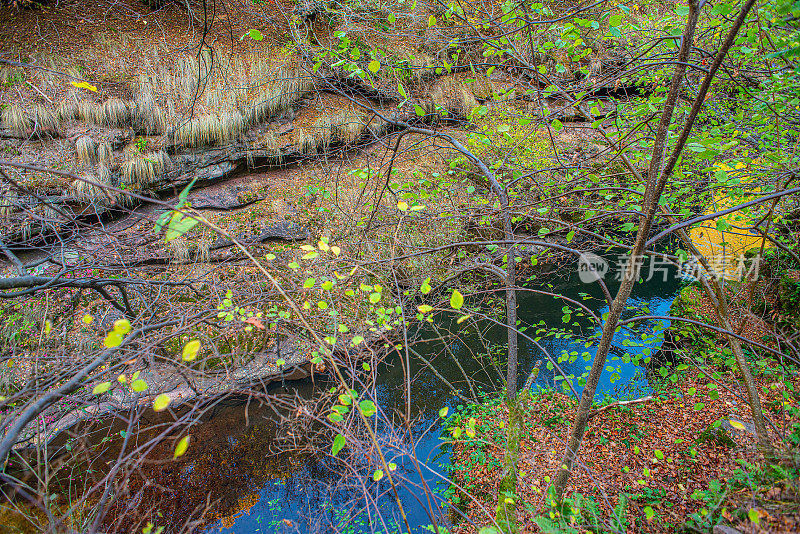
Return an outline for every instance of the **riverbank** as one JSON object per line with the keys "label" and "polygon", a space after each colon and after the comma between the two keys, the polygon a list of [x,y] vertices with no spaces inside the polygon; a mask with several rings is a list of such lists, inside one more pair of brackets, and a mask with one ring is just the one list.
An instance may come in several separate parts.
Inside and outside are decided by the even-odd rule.
{"label": "riverbank", "polygon": [[[666,335],[671,356],[647,368],[652,394],[634,393],[625,405],[609,398],[595,407],[566,491],[565,508],[554,507],[547,490],[560,462],[578,403],[575,399],[545,388],[522,400],[523,432],[520,442],[519,475],[516,498],[522,501],[519,519],[523,532],[579,532],[591,527],[629,532],[711,531],[718,524],[736,529],[721,532],[797,532],[800,528],[800,492],[797,484],[800,411],[798,407],[800,384],[795,366],[782,366],[772,357],[749,352],[766,417],[770,420],[775,457],[767,461],[757,450],[749,405],[722,339],[675,320]],[[447,431],[453,441],[451,502],[479,525],[485,524],[485,510],[495,509],[505,447],[508,412],[502,399],[491,399],[481,404],[468,406],[448,420]],[[754,315],[751,309],[766,300],[782,310],[780,293],[771,299],[768,276],[755,285],[730,285],[736,328],[747,337],[774,346],[765,336],[768,324]],[[712,309],[696,285],[686,286],[673,304],[670,315],[708,321]],[[473,532],[468,522],[462,522],[453,532]],[[477,431],[470,438],[469,426]]]}

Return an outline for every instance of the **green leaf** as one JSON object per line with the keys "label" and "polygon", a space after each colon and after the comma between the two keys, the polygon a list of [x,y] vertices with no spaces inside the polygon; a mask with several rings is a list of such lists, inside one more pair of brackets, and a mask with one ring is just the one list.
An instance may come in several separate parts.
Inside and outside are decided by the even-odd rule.
{"label": "green leaf", "polygon": [[174,452],[174,460],[186,453],[188,449],[190,440],[190,435],[187,435],[180,440],[177,445]]}
{"label": "green leaf", "polygon": [[360,344],[364,341],[364,338],[361,336],[354,336],[351,342],[352,346],[356,346]]}
{"label": "green leaf", "polygon": [[385,473],[381,470],[379,469],[375,471],[373,475],[373,480],[377,482],[381,480],[383,478],[384,474]]}
{"label": "green leaf", "polygon": [[425,114],[425,110],[420,106],[418,105],[416,105],[414,106],[416,115],[420,117],[424,117],[426,113]]}
{"label": "green leaf", "polygon": [[398,91],[403,98],[406,99],[407,97],[406,91],[405,90],[401,82],[398,82]]}
{"label": "green leaf", "polygon": [[430,15],[429,19],[428,20],[428,27],[432,27],[436,25],[437,21],[436,17],[434,15]]}
{"label": "green leaf", "polygon": [[111,383],[112,382],[104,382],[97,385],[93,388],[92,394],[97,395],[99,395],[105,393],[110,389]]}
{"label": "green leaf", "polygon": [[130,322],[126,319],[120,319],[114,322],[113,331],[116,332],[122,336],[130,332],[132,328]]}
{"label": "green leaf", "polygon": [[148,385],[145,381],[141,379],[138,379],[133,381],[131,385],[132,390],[135,392],[139,393],[144,391],[148,389]]}
{"label": "green leaf", "polygon": [[165,410],[168,406],[170,402],[170,397],[166,394],[160,394],[154,399],[153,406],[154,411],[159,412]]}
{"label": "green leaf", "polygon": [[373,416],[377,411],[375,404],[370,400],[364,400],[359,403],[359,408],[365,417],[369,417]]}
{"label": "green leaf", "polygon": [[760,523],[760,516],[759,512],[755,509],[750,509],[748,512],[748,517],[753,523],[758,524]]}
{"label": "green leaf", "polygon": [[650,521],[655,515],[655,513],[652,507],[648,506],[644,507],[644,509],[647,520]]}
{"label": "green leaf", "polygon": [[263,40],[263,36],[261,32],[259,30],[255,29],[250,29],[247,33],[247,34],[250,38],[254,40],[259,41]]}
{"label": "green leaf", "polygon": [[663,460],[664,459],[664,455],[662,451],[657,449],[654,452],[655,457],[659,460]]}
{"label": "green leaf", "polygon": [[388,22],[393,24],[396,20],[396,15],[393,13],[389,13],[389,14],[387,17]]}
{"label": "green leaf", "polygon": [[371,369],[371,367],[369,363],[364,362],[363,364],[362,362],[362,369],[365,371],[369,372]]}
{"label": "green leaf", "polygon": [[379,61],[373,59],[368,65],[368,70],[373,73],[377,73],[380,69],[381,65]]}
{"label": "green leaf", "polygon": [[110,348],[118,347],[122,341],[122,337],[119,333],[115,331],[110,331],[104,339],[103,344],[105,347]]}
{"label": "green leaf", "polygon": [[341,434],[337,434],[334,439],[331,451],[332,456],[336,456],[345,445],[346,441],[345,442],[345,437]]}
{"label": "green leaf", "polygon": [[445,418],[448,414],[449,409],[448,407],[444,407],[439,410],[439,417],[441,418]]}
{"label": "green leaf", "polygon": [[560,120],[556,119],[554,119],[551,123],[551,127],[552,127],[554,131],[558,132],[563,129],[563,124]]}
{"label": "green leaf", "polygon": [[343,416],[336,412],[333,412],[327,416],[329,420],[335,423],[343,421]]}
{"label": "green leaf", "polygon": [[621,25],[622,23],[622,16],[621,14],[617,14],[610,17],[609,18],[609,26],[613,27],[617,27]]}
{"label": "green leaf", "polygon": [[374,292],[369,295],[369,301],[374,304],[378,303],[381,299],[381,293],[377,292]]}
{"label": "green leaf", "polygon": [[451,296],[450,302],[451,308],[455,309],[459,309],[463,306],[464,298],[462,294],[455,288]]}
{"label": "green leaf", "polygon": [[199,221],[197,218],[187,216],[177,219],[173,217],[170,222],[165,236],[165,242],[168,242],[182,236],[183,235],[194,227]]}
{"label": "green leaf", "polygon": [[430,283],[431,278],[429,277],[423,281],[420,290],[422,294],[426,294],[430,293],[431,289],[432,289]]}
{"label": "green leaf", "polygon": [[182,357],[183,361],[191,361],[195,360],[199,352],[200,347],[201,347],[199,339],[193,339],[187,343],[184,347],[182,351]]}
{"label": "green leaf", "polygon": [[187,200],[190,191],[193,186],[199,177],[200,176],[195,176],[192,180],[182,191],[179,195],[179,202],[178,206],[182,207]]}

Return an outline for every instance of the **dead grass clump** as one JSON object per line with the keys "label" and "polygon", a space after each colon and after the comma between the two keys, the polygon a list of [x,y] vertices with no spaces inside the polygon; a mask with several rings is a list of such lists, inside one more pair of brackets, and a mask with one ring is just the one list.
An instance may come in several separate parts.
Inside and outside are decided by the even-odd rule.
{"label": "dead grass clump", "polygon": [[58,131],[59,121],[55,113],[49,107],[42,105],[37,105],[34,109],[34,117],[36,132],[39,133],[55,133]]}
{"label": "dead grass clump", "polygon": [[366,114],[357,109],[344,109],[333,116],[333,123],[331,131],[334,138],[344,143],[348,144],[353,142],[360,138],[364,130],[366,122]]}
{"label": "dead grass clump", "polygon": [[77,105],[77,119],[92,124],[102,124],[102,110],[99,104],[88,100],[80,100]]}
{"label": "dead grass clump", "polygon": [[143,155],[138,155],[122,164],[122,179],[125,184],[140,189],[145,189],[154,183],[171,165],[171,161],[168,155],[163,151]]}
{"label": "dead grass clump", "polygon": [[466,117],[478,104],[477,100],[468,86],[458,77],[450,75],[439,78],[431,89],[431,97],[432,101],[436,106],[440,106],[456,116],[461,117]]}
{"label": "dead grass clump", "polygon": [[104,141],[97,146],[97,159],[100,163],[109,167],[111,166],[113,158],[113,151],[110,145],[107,141]]}
{"label": "dead grass clump", "polygon": [[190,257],[188,240],[185,236],[181,236],[174,239],[167,243],[167,249],[172,263],[177,263],[184,264],[189,262]]}
{"label": "dead grass clump", "polygon": [[33,122],[31,119],[22,107],[16,104],[11,104],[4,109],[2,115],[2,120],[4,128],[20,136],[28,136],[33,129]]}
{"label": "dead grass clump", "polygon": [[223,141],[227,136],[219,117],[215,115],[208,114],[195,117],[187,121],[177,128],[174,134],[175,143],[187,147],[200,147],[214,145]]}
{"label": "dead grass clump", "polygon": [[79,162],[90,165],[96,162],[98,158],[98,151],[97,144],[93,138],[87,135],[83,135],[76,140],[76,152]]}
{"label": "dead grass clump", "polygon": [[242,114],[237,110],[223,112],[220,117],[220,126],[223,136],[223,140],[229,142],[234,141],[245,131],[245,120]]}
{"label": "dead grass clump", "polygon": [[129,124],[131,114],[128,105],[122,100],[118,98],[112,98],[103,103],[100,113],[100,124],[107,127],[122,128]]}
{"label": "dead grass clump", "polygon": [[77,101],[70,99],[60,102],[56,113],[59,120],[65,122],[80,119],[79,105]]}
{"label": "dead grass clump", "polygon": [[295,65],[284,65],[276,68],[272,63],[257,60],[250,63],[250,86],[255,88],[255,104],[248,110],[246,119],[248,124],[259,124],[265,122],[290,106],[313,89],[313,80],[304,73]]}
{"label": "dead grass clump", "polygon": [[87,180],[74,180],[70,186],[69,191],[70,195],[75,199],[87,202],[94,205],[107,205],[112,202],[104,190],[103,186],[111,186],[110,173],[106,173],[102,175],[86,175],[82,177]]}

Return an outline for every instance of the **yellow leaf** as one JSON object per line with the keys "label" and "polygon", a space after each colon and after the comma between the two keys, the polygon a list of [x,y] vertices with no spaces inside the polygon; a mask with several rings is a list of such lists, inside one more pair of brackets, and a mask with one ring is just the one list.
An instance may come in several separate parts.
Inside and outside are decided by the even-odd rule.
{"label": "yellow leaf", "polygon": [[94,319],[92,315],[86,314],[83,318],[82,320],[84,324],[88,325],[92,323]]}
{"label": "yellow leaf", "polygon": [[175,449],[174,454],[174,459],[175,459],[185,454],[188,449],[189,444],[190,440],[190,435],[187,435],[179,441]]}
{"label": "yellow leaf", "polygon": [[111,383],[109,382],[104,382],[95,386],[92,393],[95,395],[98,395],[106,392],[110,389]]}
{"label": "yellow leaf", "polygon": [[330,249],[333,254],[337,256],[341,253],[341,249],[337,246],[332,246]]}
{"label": "yellow leaf", "polygon": [[729,422],[732,427],[738,430],[744,430],[745,428],[744,424],[741,422],[736,420],[730,419]]}
{"label": "yellow leaf", "polygon": [[97,87],[92,85],[87,82],[84,81],[80,82],[72,81],[71,84],[75,87],[81,89],[86,89],[95,92],[97,91]]}
{"label": "yellow leaf", "polygon": [[113,326],[113,330],[123,336],[131,331],[131,326],[130,322],[126,319],[120,319],[115,322]]}
{"label": "yellow leaf", "polygon": [[426,205],[423,205],[419,204],[421,205],[416,205],[410,208],[413,211],[420,211],[426,209]]}
{"label": "yellow leaf", "polygon": [[397,205],[397,208],[402,211],[407,211],[409,208],[408,204],[404,201],[400,201]]}
{"label": "yellow leaf", "polygon": [[155,399],[153,403],[153,407],[154,411],[159,412],[165,410],[168,406],[170,402],[170,397],[166,394],[159,394]]}
{"label": "yellow leaf", "polygon": [[182,359],[185,361],[194,361],[198,354],[201,345],[199,339],[193,339],[186,344],[183,349],[182,354]]}

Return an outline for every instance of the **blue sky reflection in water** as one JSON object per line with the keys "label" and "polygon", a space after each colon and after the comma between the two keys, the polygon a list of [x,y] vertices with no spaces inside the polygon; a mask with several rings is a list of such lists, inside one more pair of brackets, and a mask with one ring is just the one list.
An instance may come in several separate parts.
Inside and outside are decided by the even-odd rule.
{"label": "blue sky reflection in water", "polygon": [[[408,457],[396,457],[392,460],[414,485],[427,484],[440,496],[447,487],[440,479],[449,460],[447,448],[442,446],[439,410],[447,405],[451,413],[482,392],[490,394],[503,390],[502,355],[505,349],[505,329],[488,321],[455,323],[460,314],[443,313],[430,325],[421,329],[413,346],[412,363],[412,412],[417,419],[412,431],[416,441],[415,454],[428,466],[421,481]],[[288,475],[285,479],[272,481],[259,489],[257,502],[245,512],[213,526],[208,532],[306,532],[329,531],[334,524],[343,532],[385,531],[379,522],[365,514],[355,517],[336,504],[347,501],[351,495],[330,494],[331,480],[321,474],[325,466],[309,465]],[[579,376],[586,371],[594,356],[600,328],[577,312],[565,313],[566,302],[527,290],[519,295],[519,315],[526,334],[535,340],[557,360],[565,373]],[[650,321],[618,332],[597,392],[598,401],[605,396],[644,395],[649,391],[646,369],[629,362],[633,355],[645,358],[654,355],[661,345],[661,336],[655,335],[669,324]],[[634,315],[667,315],[672,302],[680,289],[681,279],[671,270],[665,283],[660,272],[636,286],[624,318]],[[599,286],[580,282],[576,269],[570,269],[571,274],[540,275],[527,287],[562,294],[584,304],[599,316],[608,311]],[[386,415],[404,411],[404,381],[400,354],[394,354],[378,371],[377,398]],[[524,382],[538,360],[542,359],[535,387],[564,387],[555,368],[548,368],[543,351],[532,342],[520,337],[520,386]],[[426,495],[419,489],[402,488],[400,496],[410,524],[420,532],[430,532]],[[379,484],[384,493],[376,496],[390,532],[402,531],[400,517],[388,483]],[[606,281],[613,296],[620,283],[613,278],[618,266],[612,262]],[[583,389],[575,379],[573,385],[579,395]],[[503,306],[503,295],[499,292],[497,306]],[[435,373],[421,359],[427,359],[435,368]]]}

